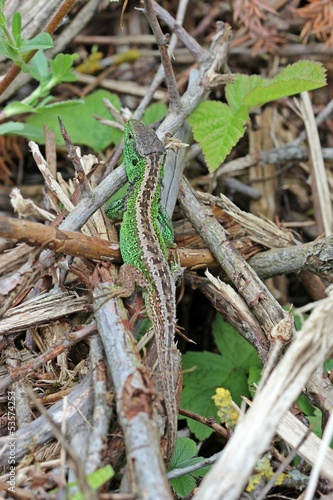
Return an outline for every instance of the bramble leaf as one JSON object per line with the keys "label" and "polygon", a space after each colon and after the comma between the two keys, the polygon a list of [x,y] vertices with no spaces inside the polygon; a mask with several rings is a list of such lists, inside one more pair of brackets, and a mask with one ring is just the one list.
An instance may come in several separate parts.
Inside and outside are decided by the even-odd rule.
{"label": "bramble leaf", "polygon": [[[186,438],[178,438],[176,442],[176,447],[168,469],[170,471],[176,469],[180,469],[194,465],[202,461],[204,457],[197,457],[197,448],[196,444],[192,439]],[[195,477],[202,477],[209,471],[210,467],[203,467],[205,468],[198,469],[174,479],[170,479],[170,483],[175,492],[182,498],[190,494],[192,490],[196,487]]]}
{"label": "bramble leaf", "polygon": [[255,108],[273,100],[297,94],[301,92],[313,90],[321,87],[326,84],[326,71],[322,64],[317,62],[303,60],[288,66],[275,77],[271,80],[265,80],[266,83],[255,88],[245,96],[244,101],[250,108]]}
{"label": "bramble leaf", "polygon": [[[206,417],[212,417],[218,420],[217,411],[212,399],[217,387],[224,387],[230,391],[233,399],[239,405],[241,401],[241,396],[250,396],[249,387],[249,373],[251,367],[256,368],[260,367],[259,359],[254,348],[217,314],[213,324],[213,335],[221,355],[207,352],[187,352],[183,357],[184,387],[181,399],[181,406]],[[199,440],[205,439],[212,433],[211,429],[191,419],[187,419],[188,426]]]}
{"label": "bramble leaf", "polygon": [[237,142],[243,136],[248,115],[253,109],[273,100],[322,87],[326,84],[325,69],[320,63],[304,60],[288,66],[272,79],[265,79],[257,75],[238,75],[236,82],[227,84],[225,92],[228,105],[219,102],[207,101],[199,104],[196,110],[189,116],[189,122],[193,129],[194,137],[200,144],[210,171],[214,171],[230,152]]}
{"label": "bramble leaf", "polygon": [[244,134],[244,127],[248,117],[247,111],[245,106],[235,109],[223,103],[214,101],[206,101],[201,103],[189,117],[188,121],[192,127],[195,139],[199,142],[210,170],[215,170],[226,157]]}

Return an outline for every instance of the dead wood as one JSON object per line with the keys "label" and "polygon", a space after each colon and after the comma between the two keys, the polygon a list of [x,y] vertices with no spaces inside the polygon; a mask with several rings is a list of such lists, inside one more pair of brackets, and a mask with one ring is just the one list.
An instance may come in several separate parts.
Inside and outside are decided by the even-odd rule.
{"label": "dead wood", "polygon": [[[108,299],[106,283],[113,284],[120,258],[116,227],[106,222],[99,209],[125,182],[124,166],[114,169],[121,155],[121,145],[105,149],[89,168],[64,130],[70,163],[62,148],[56,148],[53,135],[46,134],[46,152],[31,140],[31,156],[25,144],[1,137],[0,179],[6,184],[1,192],[0,319],[0,463],[6,467],[9,455],[8,443],[16,439],[17,494],[30,499],[37,484],[42,498],[55,486],[65,496],[64,483],[77,480],[87,495],[96,495],[87,489],[86,475],[111,462],[117,474],[99,496],[120,490],[122,495],[141,498],[172,498],[163,457],[167,444],[164,439],[165,414],[159,393],[160,373],[156,364],[154,340],[148,331],[137,345],[136,338],[144,315],[141,298],[135,295],[124,305],[119,299]],[[210,415],[196,415],[197,420],[210,426],[226,439],[220,458],[195,494],[197,498],[240,498],[261,454],[275,446],[274,469],[285,466],[284,445],[291,447],[306,461],[301,467],[301,486],[310,483],[308,465],[319,465],[318,495],[325,494],[333,483],[333,451],[327,448],[322,463],[317,460],[323,441],[308,430],[304,414],[297,408],[298,420],[289,410],[301,391],[322,414],[322,430],[329,421],[333,405],[332,374],[323,372],[323,358],[332,356],[332,297],[325,288],[332,280],[332,139],[330,133],[332,105],[326,88],[310,97],[302,95],[302,105],[282,99],[259,110],[247,127],[246,135],[214,173],[208,173],[199,145],[168,152],[162,201],[171,214],[181,185],[179,199],[183,212],[176,208],[174,222],[179,261],[186,269],[179,295],[179,330],[186,329],[179,337],[179,346],[184,353],[197,341],[196,351],[217,351],[210,334],[212,311],[217,311],[255,348],[265,371],[254,401],[233,432],[219,424],[211,425]],[[105,0],[46,2],[25,0],[20,3],[25,37],[35,36],[47,25],[52,32],[69,7],[68,22],[57,29],[53,53],[78,52],[82,64],[92,57],[96,43],[104,59],[99,73],[78,74],[78,82],[65,82],[53,92],[57,101],[88,95],[96,88],[107,88],[119,93],[122,106],[135,110],[135,118],[141,119],[152,99],[169,103],[169,112],[156,131],[162,140],[175,132],[174,139],[189,144],[193,142],[186,118],[207,97],[223,101],[223,85],[234,79],[233,72],[260,73],[271,78],[282,65],[312,54],[328,63],[332,48],[321,43],[296,44],[299,22],[292,21],[284,1],[278,8],[279,16],[263,7],[261,18],[244,11],[244,1],[225,8],[225,2],[194,2],[185,17],[186,3],[144,1],[150,28],[129,2],[124,18],[125,34],[119,31],[120,7]],[[295,330],[290,304],[312,309],[314,299],[320,301],[298,334]],[[0,97],[0,102],[23,98],[15,92],[30,77],[21,74]],[[120,49],[135,48],[139,57],[109,66]],[[10,430],[9,394],[14,394],[18,405],[13,434]],[[14,219],[8,196],[13,183],[21,188],[22,182],[34,185],[34,191],[13,189],[10,200],[20,219]],[[17,7],[17,0],[6,0],[6,13],[11,16]],[[11,495],[4,485],[9,477],[4,467],[0,487],[5,495]],[[0,83],[2,89],[18,71],[10,72]],[[300,495],[290,478],[288,494]],[[209,465],[218,459],[208,446]],[[181,178],[184,166],[193,188]],[[259,489],[246,495],[253,499],[263,491]],[[273,494],[286,493],[275,484]],[[32,389],[39,399],[26,397]],[[39,402],[50,407],[46,414]],[[156,68],[161,53],[163,66]],[[161,118],[152,111],[152,121]],[[162,34],[155,13],[162,22]],[[288,471],[297,471],[291,462]],[[62,467],[60,480],[55,474]]]}

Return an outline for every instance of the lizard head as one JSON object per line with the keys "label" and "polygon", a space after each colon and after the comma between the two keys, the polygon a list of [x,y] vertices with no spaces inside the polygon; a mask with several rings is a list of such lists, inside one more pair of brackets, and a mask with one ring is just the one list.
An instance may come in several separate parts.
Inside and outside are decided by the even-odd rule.
{"label": "lizard head", "polygon": [[125,126],[125,140],[124,151],[126,147],[131,148],[131,150],[135,150],[138,156],[145,157],[151,154],[159,154],[163,155],[165,151],[163,144],[157,136],[154,130],[141,122],[137,120],[132,119],[127,122]]}

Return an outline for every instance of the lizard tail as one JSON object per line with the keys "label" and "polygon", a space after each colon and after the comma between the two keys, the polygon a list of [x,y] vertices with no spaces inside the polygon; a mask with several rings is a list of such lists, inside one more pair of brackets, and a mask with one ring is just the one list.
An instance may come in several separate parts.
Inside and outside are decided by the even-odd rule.
{"label": "lizard tail", "polygon": [[[180,353],[177,348],[174,340],[175,328],[175,312],[171,311],[169,307],[165,307],[166,302],[162,300],[159,295],[155,295],[151,300],[147,301],[148,314],[152,322],[155,334],[155,338],[159,368],[159,374],[157,386],[161,388],[167,419],[167,428],[165,433],[167,438],[166,453],[167,460],[170,460],[174,450],[176,441],[177,433],[178,401],[178,386],[180,362]],[[169,299],[169,305],[176,302]]]}

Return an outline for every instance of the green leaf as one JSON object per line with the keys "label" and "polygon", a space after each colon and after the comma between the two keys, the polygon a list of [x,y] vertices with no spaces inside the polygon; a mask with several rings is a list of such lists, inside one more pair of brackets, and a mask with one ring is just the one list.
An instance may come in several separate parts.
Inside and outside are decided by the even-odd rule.
{"label": "green leaf", "polygon": [[[190,351],[183,355],[182,363],[184,388],[182,393],[180,406],[206,417],[212,417],[218,421],[216,405],[215,407],[212,398],[217,387],[224,387],[226,382],[233,367],[230,361],[217,354],[206,352],[192,352]],[[208,427],[191,419],[187,419],[187,423],[192,433],[200,440],[206,439],[213,431]]]}
{"label": "green leaf", "polygon": [[44,135],[43,131],[40,127],[36,127],[31,125],[27,125],[26,123],[10,121],[2,124],[0,124],[0,135],[9,135],[22,136],[27,138],[36,142],[42,143],[44,139]]}
{"label": "green leaf", "polygon": [[229,372],[223,387],[229,389],[235,402],[240,405],[242,401],[241,396],[246,396],[250,397],[249,388],[249,371],[250,367],[260,370],[261,368],[259,359],[256,351],[244,338],[240,336],[230,324],[225,321],[221,315],[217,314],[213,323],[213,334],[215,342],[219,349],[223,357],[227,357],[233,367]]}
{"label": "green leaf", "polygon": [[260,86],[263,86],[271,82],[257,75],[235,74],[236,80],[235,82],[227,84],[225,90],[226,98],[229,105],[236,109],[244,105],[244,97],[248,95],[252,90]]}
{"label": "green leaf", "polygon": [[159,121],[165,117],[167,112],[167,108],[165,104],[161,102],[157,102],[150,105],[146,110],[142,119],[143,123],[147,125],[154,123]]}
{"label": "green leaf", "polygon": [[22,17],[20,13],[19,12],[15,12],[12,19],[12,33],[16,43],[16,47],[20,47],[22,38],[21,39],[22,23]]}
{"label": "green leaf", "polygon": [[6,27],[7,25],[7,21],[5,16],[2,11],[3,11],[4,5],[6,0],[0,0],[0,30],[2,26],[3,27]]}
{"label": "green leaf", "polygon": [[307,416],[315,416],[315,407],[311,405],[310,401],[309,400],[304,394],[299,394],[301,395],[297,398],[297,402],[301,410],[307,418]]}
{"label": "green leaf", "polygon": [[188,120],[193,129],[194,138],[199,142],[205,157],[208,166],[211,171],[214,171],[226,157],[239,140],[244,134],[244,127],[248,118],[248,114],[244,106],[237,109],[232,108],[226,104],[214,101],[205,101],[198,106],[190,116]]}
{"label": "green leaf", "polygon": [[322,436],[322,411],[317,408],[315,408],[314,412],[314,416],[306,416],[306,418],[311,426],[312,426],[312,431],[317,437],[321,438]]}
{"label": "green leaf", "polygon": [[[235,367],[248,371],[249,366],[261,368],[261,367],[258,355],[254,347],[237,332],[232,325],[231,325],[219,314],[217,314],[212,326],[213,330],[212,331],[215,342],[221,354],[227,357]],[[240,399],[237,403],[241,403]]]}
{"label": "green leaf", "polygon": [[50,76],[48,61],[43,51],[39,49],[32,59],[29,68],[29,74],[36,80],[40,82],[46,81]]}
{"label": "green leaf", "polygon": [[[176,469],[180,469],[194,465],[202,461],[203,457],[197,457],[197,448],[195,442],[188,438],[179,438],[176,442],[176,447],[168,469],[170,471]],[[202,477],[209,471],[210,467],[205,467],[171,480],[169,481],[174,491],[182,498],[190,494],[192,490],[196,487],[195,477]]]}
{"label": "green leaf", "polygon": [[173,489],[180,498],[182,498],[186,497],[193,491],[196,486],[196,482],[194,478],[189,474],[187,474],[174,479],[170,479],[170,483]]}
{"label": "green leaf", "polygon": [[21,66],[21,63],[22,59],[18,54],[18,53],[17,49],[7,42],[6,45],[6,55],[14,62]]}
{"label": "green leaf", "polygon": [[72,55],[60,53],[52,60],[50,60],[50,64],[54,76],[58,82],[65,82],[76,81],[77,77],[73,72],[73,63],[77,57],[77,54],[70,54]]}
{"label": "green leaf", "polygon": [[12,102],[3,109],[3,112],[7,115],[5,116],[10,117],[18,114],[27,113],[35,113],[37,112],[35,108],[34,107],[19,101],[16,101]]}
{"label": "green leaf", "polygon": [[[110,119],[110,115],[103,103],[103,98],[108,98],[119,110],[121,106],[120,99],[116,95],[104,90],[98,90],[85,98],[83,103],[74,107],[73,104],[78,101],[69,101],[59,110],[59,104],[49,105],[43,109],[37,108],[38,113],[28,117],[26,122],[42,130],[44,123],[52,131],[56,134],[56,145],[65,145],[60,132],[58,118],[60,116],[74,144],[83,144],[89,146],[96,152],[102,151],[111,144],[115,144],[119,143],[122,137],[122,133],[118,130],[102,125],[93,118],[94,114]],[[44,143],[44,139],[37,142]]]}
{"label": "green leaf", "polygon": [[332,371],[333,369],[333,360],[332,358],[327,360],[324,363],[324,371],[327,375],[327,373]]}
{"label": "green leaf", "polygon": [[[90,487],[94,490],[96,490],[108,481],[114,476],[114,472],[111,466],[109,464],[95,471],[87,476],[87,481]],[[70,496],[70,500],[84,500],[86,497],[80,492]]]}
{"label": "green leaf", "polygon": [[176,447],[173,455],[169,465],[169,471],[178,468],[183,468],[189,466],[192,458],[196,455],[197,449],[196,443],[192,439],[186,438],[178,438],[176,442]]}
{"label": "green leaf", "polygon": [[9,55],[8,51],[7,44],[5,41],[1,40],[0,41],[0,56],[7,56]]}
{"label": "green leaf", "polygon": [[[181,399],[181,406],[206,417],[212,417],[218,420],[217,411],[212,399],[217,387],[224,387],[230,391],[233,399],[237,404],[241,404],[241,396],[250,397],[249,382],[252,382],[254,372],[258,381],[260,370],[260,364],[258,356],[254,348],[236,332],[234,328],[224,321],[221,315],[217,314],[213,324],[213,336],[222,355],[205,352],[187,352],[183,357],[183,372],[184,387]],[[211,429],[197,422],[187,419],[188,426],[199,440],[205,439],[212,433]],[[250,369],[254,370],[249,380]]]}
{"label": "green leaf", "polygon": [[52,48],[54,44],[51,35],[45,32],[39,34],[33,38],[29,40],[22,40],[22,44],[20,48],[19,49],[19,53],[24,53],[29,52],[33,50],[36,50]]}
{"label": "green leaf", "polygon": [[254,108],[262,105],[270,101],[297,94],[301,92],[313,90],[326,85],[325,69],[321,64],[316,62],[303,60],[288,66],[283,70],[271,81],[267,80],[265,85],[261,85],[254,89],[245,96],[244,101],[249,108]]}
{"label": "green leaf", "polygon": [[238,75],[236,82],[228,84],[226,88],[226,98],[229,105],[218,102],[208,101],[201,103],[189,118],[189,122],[193,129],[194,137],[200,144],[210,171],[214,171],[226,157],[244,133],[244,127],[250,111],[255,108],[273,100],[324,86],[326,84],[325,69],[320,63],[309,61],[300,61],[292,65],[289,65],[271,80],[263,78],[257,75]]}
{"label": "green leaf", "polygon": [[[114,469],[109,464],[91,473],[87,477],[87,482],[92,489],[96,490],[108,481],[114,476]],[[75,494],[70,496],[70,500],[84,500],[84,496],[80,491]],[[74,481],[66,485],[67,490],[74,486],[77,486],[77,481]],[[52,490],[49,493],[53,495],[59,492],[59,488],[56,488]]]}

